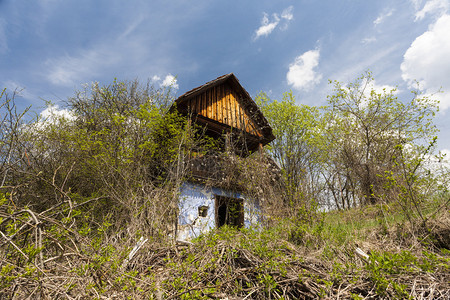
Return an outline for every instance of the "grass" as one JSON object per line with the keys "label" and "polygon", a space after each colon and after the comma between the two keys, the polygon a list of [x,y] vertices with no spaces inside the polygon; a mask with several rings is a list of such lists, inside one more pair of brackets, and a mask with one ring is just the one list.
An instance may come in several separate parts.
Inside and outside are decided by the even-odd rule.
{"label": "grass", "polygon": [[[391,204],[312,214],[306,218],[282,219],[269,228],[237,230],[226,226],[195,239],[191,245],[177,245],[160,241],[150,241],[143,246],[129,263],[124,262],[138,238],[108,231],[110,224],[108,220],[95,231],[85,232],[81,226],[78,230],[69,230],[54,219],[40,219],[43,239],[41,248],[33,247],[34,229],[28,226],[28,218],[14,220],[10,218],[3,225],[16,235],[15,246],[19,245],[17,238],[22,237],[22,241],[28,241],[19,253],[11,244],[3,244],[0,249],[0,297],[5,298],[23,298],[36,296],[69,299],[79,297],[93,299],[111,298],[152,299],[299,299],[333,298],[350,299],[414,299],[418,298],[447,299],[450,295],[450,216],[448,203],[444,197],[435,203],[427,204],[422,213],[429,218],[425,226],[419,221],[410,223],[399,206]],[[366,252],[369,258],[361,258],[354,253],[357,247]]]}
{"label": "grass", "polygon": [[[221,296],[250,297],[254,299],[342,298],[365,299],[381,298],[394,299],[422,298],[445,299],[449,296],[450,282],[450,244],[443,245],[434,242],[432,237],[433,231],[424,231],[422,227],[408,224],[402,213],[394,204],[387,208],[376,206],[340,212],[329,212],[321,215],[313,222],[304,222],[297,220],[281,220],[278,225],[261,231],[249,230],[236,231],[231,228],[223,228],[201,237],[191,246],[184,249],[182,256],[171,256],[171,269],[167,274],[171,274],[178,268],[177,282],[183,279],[184,284],[175,288],[167,284],[166,297],[178,297],[181,293],[187,300],[199,297],[212,298]],[[450,229],[448,209],[442,209],[440,213],[436,214],[433,222],[442,223],[436,230]],[[355,255],[355,247],[359,247],[369,254],[369,259],[364,260]],[[208,292],[200,292],[201,286],[205,287]],[[432,215],[434,211],[430,209],[426,215]],[[189,275],[195,269],[195,278]],[[188,259],[182,259],[187,255]]]}

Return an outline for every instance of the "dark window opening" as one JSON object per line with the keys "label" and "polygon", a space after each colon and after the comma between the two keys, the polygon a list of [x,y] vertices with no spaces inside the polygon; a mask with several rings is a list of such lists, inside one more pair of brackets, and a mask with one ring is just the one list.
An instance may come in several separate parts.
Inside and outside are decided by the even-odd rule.
{"label": "dark window opening", "polygon": [[244,223],[244,214],[243,199],[227,197],[223,196],[215,195],[216,219],[216,227],[220,227],[226,225],[233,226],[239,228],[243,227]]}
{"label": "dark window opening", "polygon": [[198,215],[201,217],[207,217],[207,213],[209,208],[208,206],[199,206],[198,209]]}

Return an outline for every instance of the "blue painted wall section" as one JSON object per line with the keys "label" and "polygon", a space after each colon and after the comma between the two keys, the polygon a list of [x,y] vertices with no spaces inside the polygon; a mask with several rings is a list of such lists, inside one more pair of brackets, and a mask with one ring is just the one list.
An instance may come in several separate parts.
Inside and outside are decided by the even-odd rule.
{"label": "blue painted wall section", "polygon": [[[179,207],[180,215],[179,213],[177,240],[184,241],[188,241],[198,236],[203,233],[206,233],[215,227],[215,195],[236,198],[240,198],[244,200],[244,225],[247,229],[252,226],[259,226],[261,218],[261,210],[258,204],[251,199],[249,199],[242,193],[230,191],[214,187],[206,187],[200,184],[185,182],[180,189]],[[202,206],[208,207],[207,215],[205,217],[199,216],[199,212],[198,208]]]}

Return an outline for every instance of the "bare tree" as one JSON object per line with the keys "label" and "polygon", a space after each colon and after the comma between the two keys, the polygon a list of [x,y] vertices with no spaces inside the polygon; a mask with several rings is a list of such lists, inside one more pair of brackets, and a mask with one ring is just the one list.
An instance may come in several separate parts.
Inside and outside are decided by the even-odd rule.
{"label": "bare tree", "polygon": [[19,112],[16,105],[15,99],[20,91],[14,90],[11,96],[9,95],[7,90],[3,89],[0,95],[0,177],[0,188],[3,188],[8,182],[8,175],[11,169],[16,165],[20,163],[20,158],[26,157],[28,153],[20,151],[22,141],[20,140],[22,120],[29,109],[29,107]]}

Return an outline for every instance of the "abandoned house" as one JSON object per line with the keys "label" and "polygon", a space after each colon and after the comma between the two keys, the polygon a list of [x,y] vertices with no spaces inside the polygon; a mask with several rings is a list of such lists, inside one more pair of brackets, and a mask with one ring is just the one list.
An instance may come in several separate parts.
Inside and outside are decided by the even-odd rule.
{"label": "abandoned house", "polygon": [[[224,152],[228,143],[233,143],[233,152],[240,157],[245,158],[253,153],[262,155],[262,147],[275,139],[272,130],[264,116],[248,93],[241,85],[235,75],[231,73],[220,77],[183,94],[175,101],[174,106],[178,111],[203,128],[203,134],[218,141],[224,146],[220,150]],[[180,191],[178,225],[176,232],[177,240],[187,241],[209,231],[213,228],[228,225],[238,227],[248,227],[259,223],[261,216],[261,209],[257,199],[249,199],[244,188],[233,188],[232,184],[225,187],[219,183],[221,175],[221,168],[228,163],[224,157],[211,154],[198,155],[190,160],[190,179],[182,184]]]}

